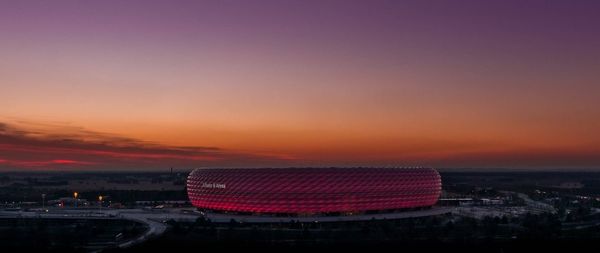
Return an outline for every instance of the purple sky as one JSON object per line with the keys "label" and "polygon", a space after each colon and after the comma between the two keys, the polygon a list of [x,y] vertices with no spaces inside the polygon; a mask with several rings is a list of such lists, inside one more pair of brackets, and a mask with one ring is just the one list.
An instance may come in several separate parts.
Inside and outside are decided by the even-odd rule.
{"label": "purple sky", "polygon": [[[277,156],[281,165],[415,164],[448,167],[509,167],[600,166],[600,49],[600,1],[524,1],[2,1],[0,9],[0,123],[26,133],[48,131],[41,142],[65,129],[75,128],[108,136],[117,136],[160,146],[155,153],[177,147],[215,147],[219,149],[219,165],[278,165]],[[86,162],[85,157],[63,157],[16,151],[0,155],[0,166],[68,160]],[[95,157],[92,162],[100,167],[124,167],[117,161]],[[0,146],[14,151],[13,130]],[[39,125],[61,126],[40,130]],[[186,166],[196,166],[192,159],[185,161]]]}

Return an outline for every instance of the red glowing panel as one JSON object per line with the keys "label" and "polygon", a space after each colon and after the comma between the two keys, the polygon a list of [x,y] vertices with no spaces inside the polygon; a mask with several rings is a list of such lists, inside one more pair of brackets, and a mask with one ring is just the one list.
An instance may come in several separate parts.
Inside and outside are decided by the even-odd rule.
{"label": "red glowing panel", "polygon": [[196,169],[189,175],[187,185],[189,197],[194,206],[201,208],[226,211],[268,213],[318,213],[400,209],[433,206],[437,201],[441,192],[441,179],[437,170],[425,168],[265,168],[263,169]]}

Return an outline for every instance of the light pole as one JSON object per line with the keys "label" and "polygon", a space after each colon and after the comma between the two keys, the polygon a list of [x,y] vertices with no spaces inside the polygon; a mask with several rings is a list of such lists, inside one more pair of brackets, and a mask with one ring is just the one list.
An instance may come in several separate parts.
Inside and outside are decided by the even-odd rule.
{"label": "light pole", "polygon": [[98,197],[99,202],[100,210],[102,209],[102,203],[103,197],[104,196],[100,195]]}
{"label": "light pole", "polygon": [[77,196],[78,198],[78,192],[74,192],[73,195],[74,197],[75,207],[76,209],[78,205],[78,201]]}
{"label": "light pole", "polygon": [[43,211],[45,211],[45,200],[46,194],[43,194],[41,195],[42,199]]}

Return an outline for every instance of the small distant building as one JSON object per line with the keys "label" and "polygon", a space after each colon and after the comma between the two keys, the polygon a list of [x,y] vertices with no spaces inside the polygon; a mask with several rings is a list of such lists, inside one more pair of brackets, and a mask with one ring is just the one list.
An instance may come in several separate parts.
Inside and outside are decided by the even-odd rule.
{"label": "small distant building", "polygon": [[111,203],[109,204],[109,208],[118,209],[125,208],[125,207],[122,203],[116,202],[115,203]]}
{"label": "small distant building", "polygon": [[179,201],[135,201],[136,206],[154,206],[161,205],[165,207],[186,207],[191,206],[191,201],[181,200]]}
{"label": "small distant building", "polygon": [[85,199],[68,197],[64,197],[54,200],[49,200],[47,204],[52,205],[63,207],[70,206],[88,206],[89,202]]}
{"label": "small distant building", "polygon": [[440,198],[438,202],[440,206],[470,206],[474,205],[474,199],[472,198]]}
{"label": "small distant building", "polygon": [[483,198],[482,200],[481,198],[482,204],[483,205],[503,205],[505,203],[503,199],[495,199]]}
{"label": "small distant building", "polygon": [[555,188],[566,189],[580,189],[584,187],[585,185],[580,182],[564,182],[558,185],[554,186]]}

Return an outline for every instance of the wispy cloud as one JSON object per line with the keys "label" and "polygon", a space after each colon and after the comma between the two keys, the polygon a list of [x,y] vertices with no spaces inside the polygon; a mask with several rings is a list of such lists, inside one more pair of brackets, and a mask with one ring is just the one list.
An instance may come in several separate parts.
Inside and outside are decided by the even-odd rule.
{"label": "wispy cloud", "polygon": [[20,167],[27,168],[41,168],[51,166],[58,166],[62,165],[71,166],[77,166],[94,165],[98,163],[92,162],[81,161],[54,159],[56,160],[40,161],[32,161],[10,160],[12,161],[6,160],[0,160],[0,164],[4,163],[10,166]]}
{"label": "wispy cloud", "polygon": [[293,156],[285,154],[255,153],[221,149],[214,147],[182,147],[163,145],[156,143],[87,130],[82,128],[55,124],[46,124],[26,122],[0,123],[0,169],[70,169],[91,170],[156,169],[172,167],[180,167],[189,168],[207,166],[243,166],[247,164],[269,164],[275,162],[294,160]]}

